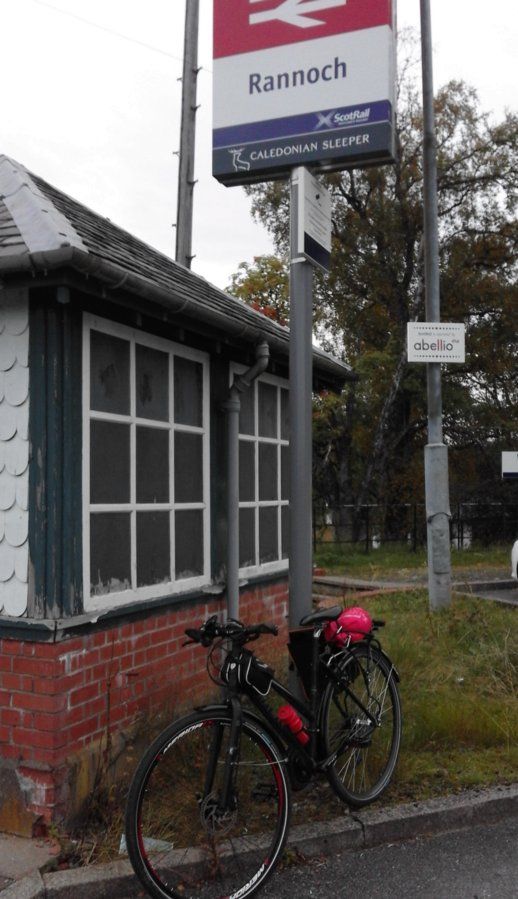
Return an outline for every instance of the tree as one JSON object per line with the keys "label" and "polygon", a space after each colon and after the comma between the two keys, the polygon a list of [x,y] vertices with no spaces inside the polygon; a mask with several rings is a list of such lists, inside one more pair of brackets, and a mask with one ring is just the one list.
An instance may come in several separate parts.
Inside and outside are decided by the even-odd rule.
{"label": "tree", "polygon": [[275,256],[260,256],[254,258],[253,265],[243,262],[239,265],[237,273],[232,276],[228,291],[246,302],[258,311],[282,324],[286,324],[289,317],[289,301],[288,268],[287,262]]}
{"label": "tree", "polygon": [[[333,460],[332,466],[316,466],[315,481],[318,492],[337,503],[376,501],[389,509],[395,501],[412,501],[422,497],[422,448],[426,440],[426,402],[425,367],[406,364],[406,322],[424,318],[422,180],[422,124],[420,100],[408,54],[400,76],[397,121],[397,158],[394,165],[347,171],[326,177],[333,201],[333,266],[328,277],[315,275],[316,332],[323,346],[351,363],[361,380],[348,388],[338,407],[335,399],[321,398],[316,408],[316,458]],[[501,448],[512,448],[517,437],[516,328],[516,253],[517,115],[508,112],[496,125],[480,110],[475,90],[456,80],[443,87],[436,96],[442,319],[466,322],[468,358],[464,366],[449,366],[445,371],[443,386],[445,439],[453,448],[453,487],[462,481],[462,469],[469,454],[472,480],[481,491],[488,469],[481,459],[491,457],[495,476]],[[281,259],[287,260],[289,225],[289,198],[286,183],[275,182],[246,189],[253,199],[253,213],[269,229]],[[257,292],[275,270],[271,256],[246,269],[248,283],[258,276]]]}

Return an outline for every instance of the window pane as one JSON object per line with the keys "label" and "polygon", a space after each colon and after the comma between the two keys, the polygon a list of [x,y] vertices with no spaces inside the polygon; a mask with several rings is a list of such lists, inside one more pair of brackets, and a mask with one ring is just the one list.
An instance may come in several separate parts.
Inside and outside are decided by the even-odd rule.
{"label": "window pane", "polygon": [[282,558],[289,558],[289,506],[283,506],[281,509],[281,522],[282,532],[281,536],[282,550]]}
{"label": "window pane", "polygon": [[289,475],[289,446],[281,446],[281,499],[289,499],[289,484],[290,480]]}
{"label": "window pane", "polygon": [[130,501],[130,430],[129,425],[113,422],[92,420],[90,424],[90,495],[92,503],[126,503]]}
{"label": "window pane", "polygon": [[240,509],[239,514],[239,564],[241,568],[247,567],[256,564],[255,553],[255,510],[251,508]]}
{"label": "window pane", "polygon": [[259,545],[260,563],[278,560],[278,522],[277,507],[266,507],[259,509]]}
{"label": "window pane", "polygon": [[91,591],[93,595],[104,594],[131,588],[130,533],[130,513],[95,513],[90,516],[90,555],[91,559],[90,568]]}
{"label": "window pane", "polygon": [[290,432],[289,429],[289,392],[285,389],[281,389],[280,393],[281,397],[281,439],[288,440]]}
{"label": "window pane", "polygon": [[277,499],[278,492],[277,475],[277,445],[259,443],[259,500],[263,501],[268,500]]}
{"label": "window pane", "polygon": [[137,344],[136,349],[136,413],[137,417],[163,421],[169,421],[169,358],[167,353]]}
{"label": "window pane", "polygon": [[203,422],[203,368],[201,364],[181,357],[174,357],[174,418],[176,423],[202,427]]}
{"label": "window pane", "polygon": [[128,341],[100,332],[92,330],[91,335],[90,385],[91,389],[91,409],[116,414],[130,414],[130,388],[129,381],[130,359],[130,345]]}
{"label": "window pane", "polygon": [[169,512],[137,512],[137,587],[171,581],[170,546],[170,517]]}
{"label": "window pane", "polygon": [[203,514],[201,510],[190,510],[188,511],[176,511],[175,516],[175,530],[176,580],[203,574],[204,561],[203,550]]}
{"label": "window pane", "polygon": [[169,502],[169,431],[155,428],[137,427],[136,436],[136,499],[138,503]]}
{"label": "window pane", "polygon": [[239,498],[241,502],[251,501],[255,501],[255,443],[251,441],[239,441]]}
{"label": "window pane", "polygon": [[175,432],[175,503],[182,503],[202,502],[203,496],[202,435],[179,432]]}
{"label": "window pane", "polygon": [[240,398],[239,431],[242,434],[255,435],[255,416],[254,412],[255,402],[255,386],[253,383],[251,387],[240,394]]}
{"label": "window pane", "polygon": [[277,437],[277,388],[271,385],[259,382],[258,386],[259,394],[259,435],[267,437]]}

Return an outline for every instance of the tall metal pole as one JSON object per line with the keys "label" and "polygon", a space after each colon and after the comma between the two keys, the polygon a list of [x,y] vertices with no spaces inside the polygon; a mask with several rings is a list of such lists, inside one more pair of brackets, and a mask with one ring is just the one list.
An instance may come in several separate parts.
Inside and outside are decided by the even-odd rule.
{"label": "tall metal pole", "polygon": [[[425,449],[425,479],[427,530],[429,602],[433,610],[449,605],[451,601],[450,519],[447,448],[443,442],[442,419],[441,363],[427,363],[428,427],[428,444]],[[430,322],[440,322],[440,298],[436,142],[433,100],[433,73],[430,0],[420,0],[421,20],[423,103],[424,223],[426,318]]]}
{"label": "tall metal pole", "polygon": [[298,218],[298,185],[300,168],[293,168],[291,177],[290,348],[290,554],[289,586],[290,602],[289,623],[292,627],[298,625],[301,617],[312,610],[312,305],[313,269],[312,264],[296,256],[296,233]]}
{"label": "tall metal pole", "polygon": [[199,0],[186,0],[184,51],[182,85],[182,105],[179,159],[178,194],[176,228],[176,261],[190,269],[193,256],[192,251],[192,234],[194,179],[195,133],[197,104],[198,48]]}

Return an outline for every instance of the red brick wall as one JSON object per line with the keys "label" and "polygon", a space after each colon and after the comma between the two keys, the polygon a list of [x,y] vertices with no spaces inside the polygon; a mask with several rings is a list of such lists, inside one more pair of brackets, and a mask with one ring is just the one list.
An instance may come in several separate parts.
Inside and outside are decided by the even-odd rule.
{"label": "red brick wall", "polygon": [[[49,821],[67,818],[74,790],[70,774],[73,767],[73,756],[104,738],[132,728],[140,715],[166,706],[174,709],[201,699],[212,688],[206,673],[206,652],[196,646],[183,647],[185,628],[199,623],[222,608],[224,599],[182,609],[150,613],[147,617],[76,636],[52,644],[6,639],[0,640],[0,764],[15,767],[28,811]],[[245,621],[271,621],[280,625],[282,642],[286,642],[287,586],[284,581],[249,589],[240,596],[240,617]],[[269,648],[265,639],[259,653],[268,658]],[[6,827],[6,814],[0,815],[1,826]]]}

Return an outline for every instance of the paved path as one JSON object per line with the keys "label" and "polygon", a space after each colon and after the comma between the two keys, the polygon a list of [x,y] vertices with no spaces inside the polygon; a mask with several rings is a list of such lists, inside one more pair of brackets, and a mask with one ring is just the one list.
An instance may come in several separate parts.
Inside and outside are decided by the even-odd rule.
{"label": "paved path", "polygon": [[[348,576],[330,575],[315,576],[313,580],[314,598],[329,604],[334,600],[338,603],[351,593],[360,603],[362,594],[367,596],[372,592],[378,592],[424,588],[427,584],[427,576],[425,572],[407,572],[404,577],[388,580],[365,580]],[[494,600],[512,605],[518,605],[518,584],[502,570],[498,570],[493,573],[475,571],[452,572],[452,588],[454,592]]]}
{"label": "paved path", "polygon": [[518,605],[518,585],[516,588],[503,590],[494,589],[475,591],[476,595],[480,595],[484,598],[494,600],[508,604]]}
{"label": "paved path", "polygon": [[265,899],[350,899],[518,899],[518,816],[490,826],[476,826],[460,831],[383,846],[358,852],[346,852],[322,861],[300,866],[295,866],[274,875],[269,885],[259,895]]}

